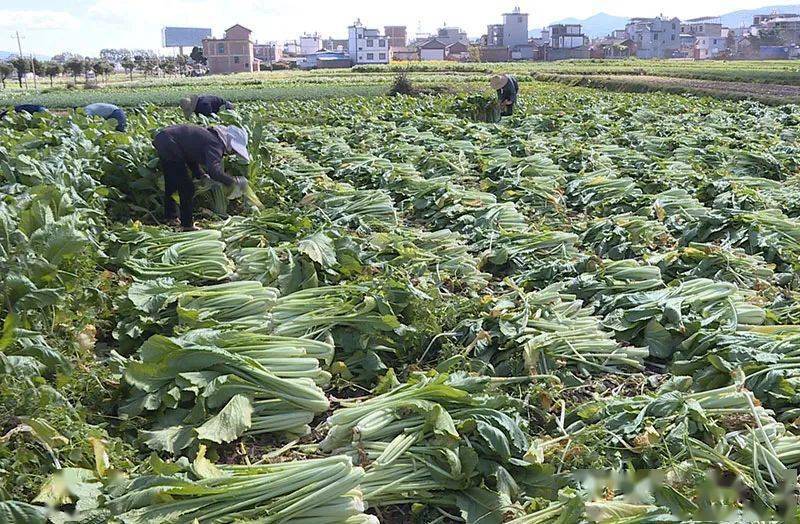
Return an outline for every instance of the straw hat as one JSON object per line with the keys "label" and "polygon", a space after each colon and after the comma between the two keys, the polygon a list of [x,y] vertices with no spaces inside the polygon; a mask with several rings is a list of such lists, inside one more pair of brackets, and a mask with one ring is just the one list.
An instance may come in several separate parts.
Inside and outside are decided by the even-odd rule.
{"label": "straw hat", "polygon": [[247,149],[248,137],[247,131],[237,126],[215,126],[215,130],[219,132],[229,151],[231,151],[235,153],[243,159],[248,162],[250,161],[250,156]]}
{"label": "straw hat", "polygon": [[186,97],[181,99],[179,103],[182,110],[187,119],[191,118],[195,111],[197,104],[199,98],[198,95],[191,95],[190,97]]}
{"label": "straw hat", "polygon": [[508,76],[505,73],[500,75],[495,75],[490,78],[490,84],[493,89],[499,90],[505,87],[509,80]]}

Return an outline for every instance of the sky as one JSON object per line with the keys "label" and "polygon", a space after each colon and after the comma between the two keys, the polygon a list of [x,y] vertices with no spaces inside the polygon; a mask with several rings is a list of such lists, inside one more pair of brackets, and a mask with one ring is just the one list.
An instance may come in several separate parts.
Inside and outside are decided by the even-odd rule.
{"label": "sky", "polygon": [[134,48],[159,49],[161,45],[161,27],[166,26],[211,27],[217,36],[230,26],[238,22],[253,30],[256,41],[291,40],[306,32],[341,38],[346,37],[348,25],[358,18],[368,27],[381,28],[385,25],[407,25],[411,36],[421,28],[422,32],[433,32],[443,24],[461,27],[473,38],[485,33],[487,23],[500,23],[502,12],[508,12],[516,5],[529,14],[529,27],[533,29],[567,17],[585,18],[599,12],[620,16],[654,16],[661,14],[683,18],[718,15],[741,9],[750,9],[781,2],[766,0],[607,0],[518,1],[422,0],[385,1],[381,0],[124,0],[0,0],[0,50],[16,51],[18,42],[11,36],[18,30],[23,37],[23,52],[46,55],[67,51],[96,56],[101,48]]}

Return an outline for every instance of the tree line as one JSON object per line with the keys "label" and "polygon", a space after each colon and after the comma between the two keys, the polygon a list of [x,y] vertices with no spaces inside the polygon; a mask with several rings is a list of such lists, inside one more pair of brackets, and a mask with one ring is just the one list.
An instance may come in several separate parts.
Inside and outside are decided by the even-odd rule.
{"label": "tree line", "polygon": [[94,73],[96,79],[104,78],[107,83],[109,75],[115,71],[117,63],[132,79],[135,71],[147,76],[186,74],[190,63],[206,63],[201,50],[194,47],[190,56],[160,57],[149,51],[143,51],[132,54],[126,50],[108,49],[101,50],[100,57],[85,57],[68,53],[62,53],[47,61],[42,61],[36,58],[15,57],[5,61],[0,61],[0,84],[5,89],[7,80],[16,74],[20,88],[22,88],[25,75],[34,72],[39,78],[49,78],[51,88],[55,78],[63,74],[69,74],[75,84],[79,76],[84,75],[87,84],[90,73]]}

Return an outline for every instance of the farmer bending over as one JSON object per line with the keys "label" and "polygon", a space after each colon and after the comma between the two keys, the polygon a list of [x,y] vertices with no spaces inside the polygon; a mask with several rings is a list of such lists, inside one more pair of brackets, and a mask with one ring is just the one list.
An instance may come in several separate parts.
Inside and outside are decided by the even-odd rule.
{"label": "farmer bending over", "polygon": [[[47,112],[47,108],[41,105],[35,104],[21,104],[14,106],[15,113],[26,113],[31,114],[43,112]],[[8,112],[7,110],[0,112],[0,118],[4,117]]]}
{"label": "farmer bending over", "polygon": [[511,75],[502,74],[500,75],[495,75],[490,78],[490,86],[497,91],[499,101],[501,108],[501,116],[509,116],[513,114],[513,109],[517,101],[518,87],[518,81]]}
{"label": "farmer bending over", "polygon": [[[192,177],[199,179],[211,179],[233,189],[232,199],[243,194],[247,186],[247,178],[227,176],[223,171],[222,162],[224,154],[235,153],[249,163],[250,158],[247,149],[248,136],[245,130],[235,126],[214,126],[208,128],[190,125],[175,125],[164,129],[156,135],[153,144],[158,154],[165,178],[165,218],[170,223],[175,224],[177,220],[176,205],[172,196],[177,192],[180,198],[180,224],[185,231],[196,230],[193,221],[193,198],[195,189]],[[205,173],[200,167],[205,167]]]}
{"label": "farmer bending over", "polygon": [[85,113],[90,116],[97,116],[107,120],[116,120],[117,124],[116,131],[121,132],[125,131],[127,122],[125,113],[122,109],[115,105],[107,103],[93,103],[85,107]]}
{"label": "farmer bending over", "polygon": [[184,113],[187,119],[191,118],[193,114],[202,115],[209,117],[223,109],[232,110],[234,105],[220,97],[212,95],[191,95],[190,97],[181,99],[180,106]]}

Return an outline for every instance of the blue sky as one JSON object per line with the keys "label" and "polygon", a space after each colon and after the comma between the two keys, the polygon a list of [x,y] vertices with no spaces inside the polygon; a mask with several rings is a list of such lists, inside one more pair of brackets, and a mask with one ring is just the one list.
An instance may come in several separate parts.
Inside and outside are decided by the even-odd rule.
{"label": "blue sky", "polygon": [[[500,22],[500,14],[514,7],[514,2],[473,2],[469,0],[405,0],[397,2],[374,0],[340,1],[316,0],[101,0],[0,0],[0,50],[16,51],[16,43],[10,36],[16,30],[25,35],[23,51],[50,55],[64,50],[95,55],[104,47],[160,48],[160,29],[165,25],[211,27],[217,35],[233,23],[241,23],[254,31],[254,38],[261,41],[294,39],[302,32],[318,32],[325,36],[343,37],[349,24],[359,17],[367,26],[407,25],[412,35],[420,26],[426,33],[445,23],[462,27],[472,36],[480,36],[487,24]],[[755,8],[770,3],[766,0],[673,0],[669,1],[627,0],[564,0],[560,2],[520,1],[520,8],[530,13],[531,29],[569,16],[586,17],[601,11],[620,16],[652,16],[660,13],[685,18],[719,14],[739,9]]]}

